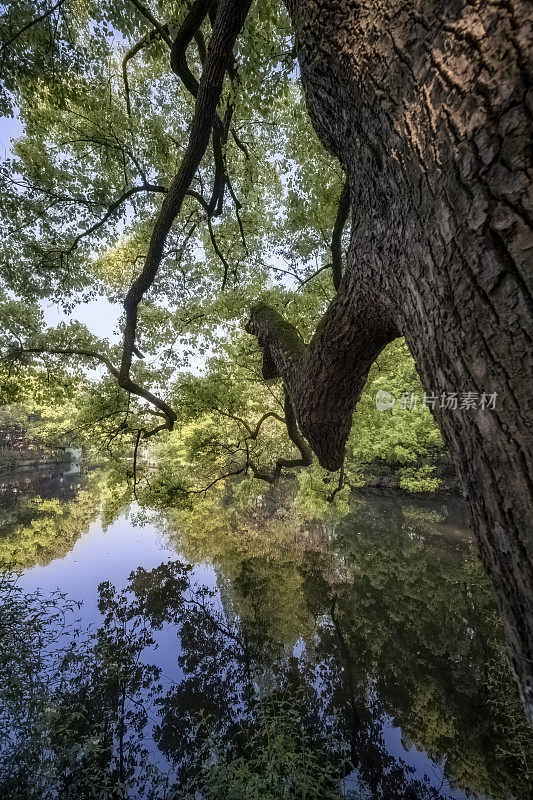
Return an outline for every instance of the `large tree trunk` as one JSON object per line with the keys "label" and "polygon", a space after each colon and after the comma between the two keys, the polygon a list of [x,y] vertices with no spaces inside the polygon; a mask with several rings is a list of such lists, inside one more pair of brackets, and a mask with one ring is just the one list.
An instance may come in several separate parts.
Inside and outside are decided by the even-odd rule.
{"label": "large tree trunk", "polygon": [[266,369],[283,377],[301,428],[325,468],[340,467],[353,411],[371,364],[385,344],[398,335],[406,336],[427,394],[479,392],[497,393],[496,409],[435,409],[437,421],[453,456],[467,496],[483,562],[494,580],[511,647],[511,659],[528,717],[533,721],[533,464],[532,356],[533,326],[532,275],[526,264],[533,245],[531,233],[531,132],[533,95],[530,90],[532,33],[528,3],[515,0],[413,2],[409,0],[287,0],[295,30],[304,87],[313,124],[326,146],[339,158],[348,176],[352,214],[351,244],[340,290],[308,348],[277,314],[264,306],[254,310],[248,327],[264,348]]}

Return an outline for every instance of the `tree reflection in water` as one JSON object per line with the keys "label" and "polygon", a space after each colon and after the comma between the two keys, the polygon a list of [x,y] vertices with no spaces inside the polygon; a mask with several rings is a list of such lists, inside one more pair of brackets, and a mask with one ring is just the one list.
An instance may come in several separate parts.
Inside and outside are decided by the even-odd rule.
{"label": "tree reflection in water", "polygon": [[[3,595],[0,723],[8,735],[0,748],[2,797],[25,798],[247,798],[369,798],[426,800],[476,793],[496,798],[531,797],[533,748],[505,663],[501,632],[487,581],[468,543],[452,529],[445,538],[435,511],[363,500],[335,524],[311,523],[289,502],[277,501],[238,511],[222,503],[206,517],[165,511],[167,532],[192,560],[211,559],[219,576],[218,589],[195,585],[191,566],[176,559],[149,571],[138,568],[122,591],[105,582],[99,586],[100,628],[83,632],[61,615],[65,599],[26,596],[5,577]],[[180,680],[170,681],[152,657],[161,631],[175,630]],[[420,768],[415,748],[423,748],[435,763],[435,776]],[[404,747],[394,739],[400,729]]]}

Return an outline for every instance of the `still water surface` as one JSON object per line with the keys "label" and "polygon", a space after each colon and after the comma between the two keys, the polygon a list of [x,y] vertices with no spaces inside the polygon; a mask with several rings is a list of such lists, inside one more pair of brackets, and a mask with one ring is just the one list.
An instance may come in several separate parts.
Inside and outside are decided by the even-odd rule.
{"label": "still water surface", "polygon": [[[531,744],[503,658],[502,634],[491,593],[466,527],[464,506],[457,500],[437,498],[425,503],[376,495],[357,497],[341,512],[319,514],[297,507],[290,488],[233,504],[231,494],[201,501],[187,513],[170,508],[144,509],[107,487],[105,476],[95,470],[4,480],[0,558],[21,564],[20,588],[30,594],[40,589],[45,597],[57,589],[83,604],[75,611],[76,630],[92,630],[109,661],[111,631],[122,631],[141,672],[118,700],[78,681],[76,691],[84,696],[86,719],[108,708],[113,727],[111,751],[106,769],[117,774],[117,740],[120,736],[122,797],[149,797],[146,763],[154,766],[170,785],[187,782],[205,763],[206,742],[226,758],[238,757],[253,731],[258,707],[274,698],[291,704],[310,742],[339,774],[339,797],[393,798],[531,798]],[[93,684],[106,681],[102,663],[93,671],[83,667],[85,655],[76,662],[76,676],[91,672]]]}

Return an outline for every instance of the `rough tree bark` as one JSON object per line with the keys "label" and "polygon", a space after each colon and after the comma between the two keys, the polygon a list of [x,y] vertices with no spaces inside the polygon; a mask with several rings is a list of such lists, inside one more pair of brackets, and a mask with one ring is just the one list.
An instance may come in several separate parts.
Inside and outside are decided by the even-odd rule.
{"label": "rough tree bark", "polygon": [[340,160],[346,172],[353,215],[350,247],[341,287],[309,347],[277,313],[264,306],[254,309],[248,327],[264,349],[266,373],[282,375],[302,430],[325,468],[339,469],[354,408],[370,366],[384,345],[398,335],[404,335],[414,355],[426,393],[497,392],[496,410],[435,410],[435,415],[461,476],[483,562],[494,581],[510,644],[511,660],[527,715],[533,723],[533,449],[532,370],[533,313],[532,284],[531,134],[533,94],[530,89],[532,32],[530,6],[521,0],[418,0],[349,0],[287,0],[296,35],[298,55],[311,119],[322,141]]}

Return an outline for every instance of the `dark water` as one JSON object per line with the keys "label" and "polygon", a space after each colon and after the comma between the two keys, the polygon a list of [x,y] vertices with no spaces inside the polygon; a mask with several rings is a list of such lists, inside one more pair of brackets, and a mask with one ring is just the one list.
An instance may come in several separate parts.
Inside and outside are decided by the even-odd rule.
{"label": "dark water", "polygon": [[[73,473],[28,479],[12,476],[3,488],[1,560],[21,567],[17,585],[38,607],[58,589],[66,596],[53,602],[84,601],[80,608],[63,609],[38,648],[51,687],[35,665],[28,672],[22,655],[8,653],[1,663],[4,698],[4,751],[2,786],[6,797],[226,797],[489,798],[532,797],[533,748],[505,662],[501,630],[491,592],[467,530],[461,502],[437,498],[425,503],[376,495],[355,498],[343,511],[299,509],[291,487],[245,501],[231,491],[199,501],[190,509],[140,507],[119,487],[110,489],[102,472]],[[32,689],[19,698],[9,686],[14,674],[20,681],[31,674]],[[221,787],[212,789],[215,764],[226,764]],[[262,786],[255,795],[235,788],[240,780],[243,787]],[[268,762],[278,777],[261,778]],[[21,624],[21,640],[27,641],[29,629]]]}

